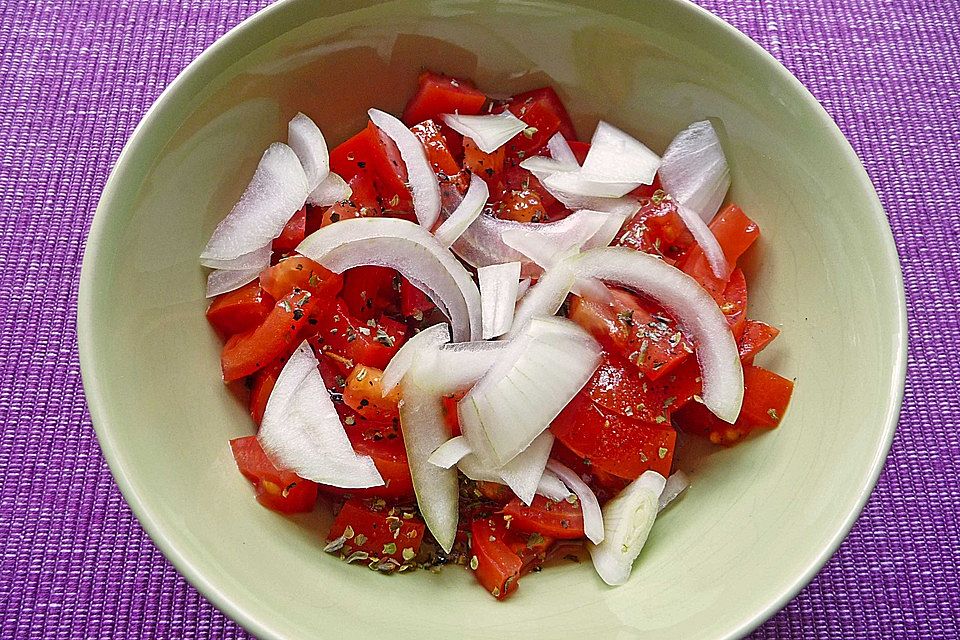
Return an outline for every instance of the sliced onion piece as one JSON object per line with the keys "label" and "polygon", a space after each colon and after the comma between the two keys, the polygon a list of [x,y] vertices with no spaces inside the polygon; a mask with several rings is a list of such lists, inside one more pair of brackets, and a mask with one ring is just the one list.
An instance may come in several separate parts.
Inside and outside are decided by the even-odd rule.
{"label": "sliced onion piece", "polygon": [[441,117],[447,125],[462,135],[471,138],[480,150],[488,154],[494,152],[519,133],[526,129],[527,125],[508,110],[498,114],[478,115],[445,114]]}
{"label": "sliced onion piece", "polygon": [[287,145],[275,142],[265,152],[246,190],[229,214],[219,223],[201,255],[201,262],[213,260],[231,260],[259,250],[268,245],[280,234],[288,221],[303,205],[309,192],[309,186],[302,166],[295,152]]}
{"label": "sliced onion piece", "polygon": [[499,469],[499,473],[505,483],[523,503],[529,506],[537,491],[554,442],[554,435],[548,430],[543,432],[523,451]]}
{"label": "sliced onion piece", "polygon": [[[743,374],[736,343],[725,317],[712,297],[692,278],[678,269],[648,254],[617,246],[590,250],[570,260],[570,267],[579,277],[596,278],[632,289],[657,301],[675,317],[697,344],[696,353],[702,372],[704,405],[718,417],[730,423],[735,421],[740,411],[744,390]],[[519,309],[515,323],[519,321]]]}
{"label": "sliced onion piece", "polygon": [[309,345],[305,341],[290,357],[278,377],[266,405],[261,426],[257,437],[266,454],[280,469],[289,469],[307,480],[342,488],[364,488],[384,485],[383,480],[370,457],[358,455],[353,449],[319,372],[317,359]]}
{"label": "sliced onion piece", "polygon": [[569,144],[560,132],[556,132],[548,141],[546,145],[552,159],[564,166],[570,167],[574,169],[578,168],[579,164],[573,151]]}
{"label": "sliced onion piece", "polygon": [[349,199],[352,194],[352,189],[346,181],[338,174],[331,171],[326,177],[309,195],[307,199],[308,203],[314,206],[330,206],[338,202]]}
{"label": "sliced onion piece", "polygon": [[423,376],[429,378],[437,375],[430,372],[433,367],[432,358],[427,354],[425,358],[417,358],[400,385],[401,402],[399,408],[400,422],[412,480],[419,508],[425,523],[443,549],[448,552],[452,549],[457,533],[459,489],[457,474],[454,469],[443,469],[428,462],[430,457],[449,437],[445,421],[442,400],[434,388],[421,382]]}
{"label": "sliced onion piece", "polygon": [[532,224],[519,227],[505,228],[501,234],[504,243],[516,250],[543,268],[548,268],[560,259],[584,249],[606,246],[613,240],[625,221],[624,217],[617,214],[586,210],[580,210],[556,224],[573,218],[575,222],[557,228],[557,232],[545,233],[540,227],[544,224]]}
{"label": "sliced onion piece", "polygon": [[639,186],[639,183],[622,183],[599,180],[590,174],[586,174],[584,169],[576,171],[559,171],[546,176],[541,182],[549,191],[562,193],[567,197],[608,198],[612,199],[622,197]]}
{"label": "sliced onion piece", "polygon": [[537,494],[542,495],[551,500],[558,502],[566,499],[573,494],[561,480],[549,469],[545,469],[537,488]]}
{"label": "sliced onion piece", "polygon": [[297,252],[320,263],[327,268],[338,273],[357,266],[368,265],[384,266],[398,270],[449,316],[454,340],[461,341],[480,338],[481,332],[481,309],[479,292],[473,280],[462,264],[423,227],[405,220],[384,218],[360,218],[341,221],[323,228],[310,235],[298,246]]}
{"label": "sliced onion piece", "polygon": [[729,167],[716,131],[710,121],[700,121],[690,125],[676,136],[665,151],[659,173],[663,189],[679,203],[700,217],[704,223],[709,223],[718,211],[725,197],[731,181]]}
{"label": "sliced onion piece", "polygon": [[472,452],[468,441],[462,436],[457,436],[445,442],[441,445],[432,453],[428,459],[429,463],[444,469],[450,469],[455,465],[463,458]]}
{"label": "sliced onion piece", "polygon": [[595,569],[602,579],[611,586],[623,585],[629,578],[633,564],[641,551],[654,524],[658,511],[658,499],[663,491],[665,480],[659,473],[651,470],[645,472],[605,505],[602,511],[605,535],[601,543],[588,545]]}
{"label": "sliced onion piece", "polygon": [[414,209],[419,223],[430,232],[439,218],[441,205],[439,185],[436,176],[430,164],[423,146],[418,138],[397,118],[385,112],[371,108],[368,113],[370,119],[377,128],[394,141],[406,166],[408,181],[412,195]]}
{"label": "sliced onion piece", "polygon": [[566,486],[578,496],[583,516],[585,536],[595,544],[600,544],[605,538],[604,522],[598,498],[586,483],[573,471],[558,461],[552,459],[547,462],[547,468],[559,477]]}
{"label": "sliced onion piece", "polygon": [[482,315],[482,335],[483,339],[495,338],[509,331],[513,321],[521,268],[520,261],[503,264],[486,266],[478,269],[477,273],[481,299]]}
{"label": "sliced onion piece", "polygon": [[438,324],[425,329],[414,335],[402,345],[390,360],[383,372],[381,379],[382,392],[384,397],[390,394],[399,383],[420,354],[433,351],[450,340],[449,326],[445,324]]}
{"label": "sliced onion piece", "polygon": [[215,269],[234,271],[267,268],[270,264],[270,260],[272,253],[272,248],[271,243],[233,259],[226,260],[210,259],[201,259],[201,265]]}
{"label": "sliced onion piece", "polygon": [[591,145],[582,165],[583,174],[593,180],[620,183],[651,184],[661,163],[660,158],[640,141],[607,122],[599,121],[591,140]]}
{"label": "sliced onion piece", "polygon": [[545,271],[536,284],[531,287],[518,303],[514,315],[512,329],[504,335],[504,339],[510,339],[522,333],[534,318],[553,316],[560,308],[577,281],[577,276],[570,268],[565,261],[561,261]]}
{"label": "sliced onion piece", "polygon": [[721,246],[707,224],[696,214],[683,205],[678,203],[677,209],[680,216],[690,231],[697,243],[704,252],[713,273],[719,278],[726,278],[731,270]]}
{"label": "sliced onion piece", "polygon": [[500,467],[509,462],[532,443],[592,376],[599,362],[601,350],[595,340],[574,323],[561,318],[535,318],[511,345],[510,349],[458,403],[458,413],[463,434],[467,437],[476,455],[485,463]]}
{"label": "sliced onion piece", "polygon": [[526,294],[530,287],[532,283],[532,279],[528,277],[523,279],[518,283],[517,300],[518,302]]}
{"label": "sliced onion piece", "polygon": [[327,176],[330,168],[328,148],[324,137],[320,129],[312,119],[302,113],[298,113],[288,124],[288,144],[298,156],[306,176],[309,192],[315,190]]}
{"label": "sliced onion piece", "polygon": [[248,269],[244,270],[214,270],[207,277],[206,297],[211,298],[237,289],[255,280],[263,269]]}
{"label": "sliced onion piece", "polygon": [[689,479],[683,471],[676,471],[667,478],[663,491],[660,495],[658,501],[658,512],[661,511],[670,504],[689,487],[690,483]]}
{"label": "sliced onion piece", "polygon": [[465,232],[481,213],[489,197],[489,189],[485,181],[475,176],[471,176],[470,182],[466,192],[460,203],[450,215],[436,230],[434,234],[442,246],[449,248]]}

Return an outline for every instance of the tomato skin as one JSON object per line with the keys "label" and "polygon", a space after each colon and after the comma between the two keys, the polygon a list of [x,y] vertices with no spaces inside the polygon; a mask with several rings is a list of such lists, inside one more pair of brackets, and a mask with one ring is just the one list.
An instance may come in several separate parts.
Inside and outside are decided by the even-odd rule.
{"label": "tomato skin", "polygon": [[326,355],[337,361],[338,367],[343,375],[349,375],[355,365],[360,364],[383,369],[407,338],[407,326],[384,316],[372,327],[367,323],[353,317],[343,300],[337,299],[332,308],[320,317],[317,333],[309,338],[310,342],[318,356]]}
{"label": "tomato skin", "polygon": [[305,237],[306,229],[306,207],[304,206],[291,217],[278,237],[272,241],[272,251],[280,253],[284,253],[292,251],[302,242]]}
{"label": "tomato skin", "polygon": [[421,321],[425,315],[433,310],[435,306],[428,296],[403,276],[400,276],[400,311],[403,316],[407,318],[411,318],[417,321]]}
{"label": "tomato skin", "polygon": [[257,425],[261,424],[268,400],[278,377],[285,363],[285,359],[279,359],[262,368],[253,375],[249,403],[251,417]]}
{"label": "tomato skin", "polygon": [[255,435],[235,439],[230,441],[231,448],[240,472],[254,484],[257,499],[260,504],[270,509],[283,513],[295,513],[311,511],[315,505],[318,493],[316,484],[299,477],[293,472],[277,469],[265,454]]}
{"label": "tomato skin", "polygon": [[530,189],[514,190],[505,192],[494,209],[495,216],[502,219],[512,220],[525,223],[534,222],[544,222],[549,218],[548,214],[536,192]]}
{"label": "tomato skin", "polygon": [[281,260],[275,265],[265,270],[260,276],[260,286],[275,299],[280,299],[288,295],[296,289],[308,291],[322,299],[328,299],[337,295],[342,288],[343,278],[338,274],[333,273],[318,263],[306,257],[295,255]]}
{"label": "tomato skin", "polygon": [[567,140],[568,143],[578,163],[582,165],[585,160],[591,145],[590,143],[576,140]]}
{"label": "tomato skin", "polygon": [[620,493],[631,481],[606,472],[593,465],[589,459],[585,459],[572,451],[557,439],[551,452],[551,457],[565,465],[580,476],[594,492],[602,505]]}
{"label": "tomato skin", "polygon": [[549,139],[559,131],[567,140],[576,140],[577,136],[570,117],[556,91],[551,86],[537,89],[512,96],[506,108],[536,131],[530,135],[520,132],[503,147],[511,157],[532,156],[547,144]]}
{"label": "tomato skin", "polygon": [[754,357],[770,344],[781,333],[778,329],[762,322],[751,320],[746,320],[743,333],[739,342],[739,350],[741,361],[745,364],[752,364]]}
{"label": "tomato skin", "polygon": [[370,172],[365,170],[358,170],[357,174],[347,180],[352,192],[348,199],[336,203],[329,207],[320,209],[312,208],[307,218],[307,232],[311,233],[316,230],[342,220],[366,217],[378,217],[382,213],[375,185]]}
{"label": "tomato skin", "polygon": [[428,159],[435,173],[449,177],[458,174],[460,170],[460,166],[452,153],[449,145],[440,126],[436,121],[429,119],[410,127],[410,129],[423,144]]}
{"label": "tomato skin", "polygon": [[603,410],[590,400],[589,395],[581,392],[567,406],[552,423],[550,428],[557,439],[578,456],[590,462],[590,466],[622,478],[635,479],[645,471],[651,469],[665,476],[669,475],[676,441],[676,433],[667,420],[660,424],[636,421]]}
{"label": "tomato skin", "polygon": [[501,517],[492,517],[485,519],[477,519],[472,522],[470,543],[471,565],[474,569],[474,576],[487,592],[500,600],[504,599],[516,590],[523,566],[523,561],[513,550],[508,542],[509,533]]}
{"label": "tomato skin", "polygon": [[732,272],[723,292],[720,308],[728,322],[735,339],[739,341],[744,331],[746,325],[747,299],[747,286],[743,271],[738,266]]}
{"label": "tomato skin", "polygon": [[575,539],[584,537],[583,514],[579,501],[571,503],[565,500],[557,502],[537,494],[529,506],[525,505],[519,498],[515,498],[503,507],[503,514],[510,517],[510,528],[530,533],[537,533],[557,539]]}
{"label": "tomato skin", "polygon": [[689,249],[694,242],[693,238],[679,214],[675,202],[668,198],[651,198],[644,201],[636,215],[626,223],[612,244],[628,247],[655,255],[662,256],[668,263],[673,264]]}
{"label": "tomato skin", "polygon": [[532,173],[516,164],[510,163],[504,168],[497,184],[497,191],[491,193],[491,197],[503,199],[510,191],[530,192],[538,198],[540,205],[547,215],[542,220],[560,220],[571,212],[552,195]]}
{"label": "tomato skin", "polygon": [[355,176],[364,171],[369,173],[384,204],[394,209],[406,210],[412,206],[412,197],[406,185],[406,170],[398,149],[391,139],[381,132],[372,122],[368,122],[366,128],[329,152],[331,169],[349,182]]}
{"label": "tomato skin", "polygon": [[646,381],[634,366],[618,357],[604,351],[600,364],[592,377],[583,388],[583,393],[589,396],[590,400],[606,412],[616,414],[632,420],[647,422],[666,422],[672,403],[665,407],[669,389],[666,385]]}
{"label": "tomato skin", "polygon": [[327,492],[364,498],[381,498],[395,500],[414,498],[414,491],[405,448],[400,431],[395,423],[371,422],[354,416],[354,424],[344,427],[354,449],[358,454],[370,456],[385,483],[383,486],[360,489],[346,489],[322,486]]}
{"label": "tomato skin", "polygon": [[253,281],[236,290],[222,294],[216,297],[208,308],[206,314],[207,320],[220,335],[228,336],[250,330],[261,324],[268,315],[275,304],[275,299],[263,290],[258,280]]}
{"label": "tomato skin", "polygon": [[569,317],[589,332],[613,353],[635,365],[645,377],[655,380],[668,373],[686,359],[694,350],[675,322],[661,307],[652,302],[642,301],[636,296],[620,289],[610,289],[612,299],[609,303],[574,297],[570,303]]}
{"label": "tomato skin", "polygon": [[394,560],[401,565],[409,562],[404,553],[411,559],[419,552],[425,528],[424,523],[416,516],[396,508],[383,507],[378,510],[374,505],[355,498],[349,500],[344,504],[333,523],[327,537],[328,542],[334,540],[345,534],[349,535],[348,526],[353,530],[353,535],[346,539],[339,552],[346,557],[358,551],[368,553],[370,558],[379,558],[381,562],[390,559]]}
{"label": "tomato skin", "polygon": [[499,483],[484,481],[476,481],[475,486],[478,493],[488,500],[501,504],[505,504],[515,497],[512,491],[508,486]]}
{"label": "tomato skin", "polygon": [[355,366],[347,380],[343,393],[343,401],[348,406],[359,416],[364,419],[380,422],[391,422],[399,417],[398,409],[399,397],[399,390],[395,389],[384,397],[382,383],[383,370],[361,364]]}
{"label": "tomato skin", "polygon": [[462,115],[478,115],[487,101],[486,95],[477,89],[471,81],[447,76],[430,71],[425,71],[420,75],[418,89],[403,110],[402,120],[409,126],[449,113],[458,113]]}
{"label": "tomato skin", "polygon": [[253,373],[277,359],[287,356],[293,352],[311,329],[317,325],[325,307],[329,306],[329,301],[309,292],[296,289],[276,303],[262,324],[249,331],[231,336],[223,347],[221,359],[224,382],[237,380]]}
{"label": "tomato skin", "polygon": [[399,274],[391,268],[376,266],[359,266],[344,272],[344,280],[341,296],[353,317],[365,321],[375,318],[388,311],[395,312],[399,309]]}
{"label": "tomato skin", "polygon": [[[729,205],[720,211],[709,226],[719,243],[730,266],[734,267],[740,257],[756,240],[760,234],[759,226],[752,220],[736,205]],[[699,245],[692,245],[685,256],[677,262],[677,266],[696,280],[721,303],[727,280],[716,277]]]}
{"label": "tomato skin", "polygon": [[744,370],[744,399],[740,414],[734,424],[729,424],[715,417],[704,405],[694,402],[688,403],[674,414],[674,421],[678,428],[686,432],[706,437],[715,444],[731,446],[743,440],[754,431],[759,429],[770,430],[778,426],[787,408],[793,391],[794,383],[774,373],[752,365],[745,365]]}

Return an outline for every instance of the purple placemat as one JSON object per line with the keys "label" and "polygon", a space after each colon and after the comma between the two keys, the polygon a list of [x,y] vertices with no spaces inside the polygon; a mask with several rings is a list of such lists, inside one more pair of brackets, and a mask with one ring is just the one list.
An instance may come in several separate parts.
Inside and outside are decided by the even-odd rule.
{"label": "purple placemat", "polygon": [[[83,243],[103,184],[126,139],[151,102],[189,61],[229,28],[268,2],[264,0],[6,0],[0,4],[0,375],[0,492],[0,635],[4,638],[165,638],[248,637],[184,582],[148,539],[124,503],[102,457],[84,403],[76,351],[75,306]],[[886,469],[858,524],[825,569],[794,601],[756,633],[756,638],[955,638],[960,636],[960,410],[957,403],[960,374],[960,167],[960,0],[702,0],[702,4],[753,37],[800,78],[836,119],[863,160],[888,212],[902,260],[910,308],[910,368],[901,422]]]}

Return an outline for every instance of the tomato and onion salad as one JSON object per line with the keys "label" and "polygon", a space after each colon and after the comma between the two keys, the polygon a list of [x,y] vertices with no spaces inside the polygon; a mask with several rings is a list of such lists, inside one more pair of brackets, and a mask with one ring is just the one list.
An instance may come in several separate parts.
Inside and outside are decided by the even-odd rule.
{"label": "tomato and onion salad", "polygon": [[[548,86],[503,99],[492,99],[469,81],[426,71],[402,113],[402,123],[374,109],[366,127],[328,152],[320,130],[301,114],[296,119],[298,165],[272,145],[251,185],[274,178],[305,198],[299,207],[297,196],[265,205],[247,194],[216,232],[201,261],[243,284],[220,285],[205,315],[225,343],[220,356],[224,382],[246,385],[253,424],[269,420],[272,433],[284,414],[277,398],[294,395],[308,382],[287,379],[286,365],[295,358],[321,380],[352,453],[331,460],[349,470],[356,460],[371,461],[379,481],[347,489],[302,477],[278,463],[276,444],[251,435],[230,442],[239,471],[251,482],[261,505],[284,514],[311,511],[321,497],[336,513],[325,551],[385,573],[450,564],[466,565],[488,592],[500,600],[515,592],[521,577],[551,558],[576,554],[599,523],[594,511],[631,500],[653,500],[675,468],[674,457],[686,434],[726,447],[779,425],[790,399],[794,382],[754,364],[754,359],[780,332],[748,316],[748,286],[738,260],[761,237],[758,225],[734,204],[718,209],[730,177],[717,172],[684,183],[691,145],[720,147],[701,122],[679,135],[663,160],[610,124],[590,141],[580,139],[558,93]],[[530,501],[520,499],[505,469],[488,463],[476,441],[477,417],[463,407],[503,366],[478,362],[507,356],[472,353],[469,368],[483,366],[456,388],[434,388],[433,420],[446,438],[466,436],[483,479],[470,480],[453,465],[456,519],[449,550],[437,541],[421,504],[422,474],[409,458],[411,433],[401,419],[406,380],[422,374],[424,356],[396,355],[427,328],[460,316],[471,341],[481,306],[484,314],[498,308],[495,331],[483,316],[484,337],[500,336],[514,343],[559,331],[582,342],[594,361],[540,428],[550,459],[532,463],[538,491]],[[479,223],[497,233],[509,227],[537,231],[587,208],[591,204],[620,225],[598,245],[622,248],[616,256],[645,254],[681,274],[716,313],[742,383],[734,413],[725,421],[704,397],[711,398],[700,352],[711,338],[696,334],[664,298],[623,285],[623,278],[577,279],[577,255],[549,264],[502,245],[526,265],[475,265],[478,253],[463,249]],[[459,257],[461,264],[422,272],[404,271],[402,261],[374,260],[335,272],[327,255],[304,255],[312,237],[366,220],[400,219],[399,235],[422,247],[427,242],[403,226],[427,222],[440,213],[428,229],[449,240],[429,250]],[[563,280],[569,270],[569,280],[538,313],[567,319],[557,326],[514,318],[503,304],[536,304],[537,284]],[[241,248],[217,238],[230,224],[262,211],[274,217],[272,238],[237,235],[250,241]],[[456,277],[435,291],[424,281],[464,268],[480,275],[479,307]],[[616,177],[597,175],[607,158],[610,136],[634,151]],[[583,236],[571,244],[569,233],[554,234],[557,250],[576,255],[593,245],[578,222],[570,227]],[[475,180],[482,180],[482,212],[464,210],[477,201]],[[400,383],[384,384],[388,367],[403,369]],[[601,565],[599,535],[589,546],[602,577]],[[638,550],[612,572],[628,572]],[[676,198],[663,189],[663,179],[679,193]],[[523,164],[565,173],[530,171]],[[689,226],[696,215],[710,218]]]}

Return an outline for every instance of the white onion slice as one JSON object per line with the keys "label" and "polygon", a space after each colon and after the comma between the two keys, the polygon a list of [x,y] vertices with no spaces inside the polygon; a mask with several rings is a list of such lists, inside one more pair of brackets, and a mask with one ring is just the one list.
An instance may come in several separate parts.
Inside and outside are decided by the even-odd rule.
{"label": "white onion slice", "polygon": [[659,173],[663,189],[679,203],[700,217],[704,223],[709,223],[718,211],[730,186],[730,170],[717,133],[710,121],[700,121],[690,125],[676,136],[665,151]]}
{"label": "white onion slice", "polygon": [[458,403],[458,413],[462,430],[481,461],[499,467],[506,464],[532,443],[591,377],[599,362],[601,349],[593,338],[572,322],[557,318],[535,318],[511,344],[510,349]]}
{"label": "white onion slice", "polygon": [[201,255],[201,262],[209,260],[231,260],[259,250],[268,245],[280,234],[288,221],[303,205],[309,192],[307,178],[296,154],[289,146],[281,143],[274,143],[266,150],[246,190],[228,215],[219,223]]}
{"label": "white onion slice", "polygon": [[725,278],[729,274],[730,268],[719,244],[708,225],[720,207],[730,184],[730,171],[716,131],[708,120],[692,124],[676,136],[666,150],[660,170],[660,177],[663,188],[677,203],[679,213],[705,255],[715,275],[719,278]]}
{"label": "white onion slice", "polygon": [[368,113],[370,119],[377,128],[394,141],[406,166],[408,182],[412,195],[414,209],[419,223],[429,231],[433,229],[440,214],[441,203],[439,186],[436,175],[431,166],[422,143],[399,119],[385,112],[371,108]]}
{"label": "white onion slice", "polygon": [[449,316],[454,340],[463,341],[481,337],[481,309],[479,292],[473,280],[462,264],[423,227],[405,220],[385,218],[359,218],[341,221],[323,228],[310,235],[297,247],[297,252],[318,262],[327,268],[338,273],[357,266],[368,265],[386,266],[397,270],[407,278]]}
{"label": "white onion slice", "polygon": [[462,436],[457,436],[445,442],[441,445],[432,453],[428,459],[429,463],[444,469],[450,469],[455,465],[463,458],[472,452],[468,441]]}
{"label": "white onion slice", "polygon": [[477,341],[473,342],[452,343],[441,346],[436,354],[436,366],[437,378],[434,384],[441,394],[458,392],[473,386],[503,356],[509,345],[505,342],[492,342]]}
{"label": "white onion slice", "polygon": [[466,192],[460,203],[447,219],[441,223],[434,233],[437,239],[444,247],[448,248],[465,232],[481,213],[489,195],[489,189],[485,181],[476,176],[471,175],[470,182]]}
{"label": "white onion slice", "polygon": [[288,144],[298,156],[306,176],[309,191],[314,191],[327,176],[330,168],[328,148],[324,137],[320,129],[312,119],[302,113],[298,113],[288,124]]}
{"label": "white onion slice", "polygon": [[518,284],[517,297],[517,301],[523,298],[529,289],[532,283],[532,279],[528,277],[521,280]]}
{"label": "white onion slice", "polygon": [[547,429],[539,435],[527,448],[498,470],[503,481],[523,503],[529,506],[535,496],[545,469],[554,441],[554,435]]}
{"label": "white onion slice", "polygon": [[449,438],[443,412],[441,397],[434,388],[420,383],[421,375],[436,376],[429,371],[434,366],[428,353],[425,358],[416,360],[400,385],[401,402],[399,408],[400,422],[411,475],[418,504],[425,523],[443,549],[448,552],[452,549],[456,536],[458,517],[459,485],[456,470],[444,469],[427,462],[433,452]]}
{"label": "white onion slice", "polygon": [[548,141],[546,146],[552,159],[564,166],[575,168],[579,167],[576,157],[569,144],[560,132],[556,132]]}
{"label": "white onion slice", "polygon": [[677,471],[667,478],[663,491],[659,497],[658,502],[658,512],[663,510],[685,491],[689,487],[690,483],[689,479],[683,471]]}
{"label": "white onion slice", "polygon": [[565,261],[561,261],[545,271],[536,284],[532,286],[520,300],[515,310],[512,328],[503,338],[510,339],[521,333],[533,318],[553,316],[560,308],[577,281],[577,276],[569,267]]}
{"label": "white onion slice", "polygon": [[578,223],[565,225],[555,233],[543,233],[543,224],[532,224],[519,227],[505,228],[501,235],[504,243],[545,269],[552,266],[555,262],[581,250],[609,245],[623,225],[624,217],[617,214],[586,210],[580,210],[563,220],[574,218]]}
{"label": "white onion slice", "polygon": [[519,133],[526,129],[527,125],[508,110],[498,114],[478,115],[445,114],[441,117],[445,123],[460,134],[472,139],[478,148],[485,153],[489,154],[494,152]]}
{"label": "white onion slice", "polygon": [[622,197],[639,186],[639,183],[622,183],[602,181],[584,172],[584,170],[577,171],[559,171],[546,176],[541,182],[548,191],[561,193],[568,197],[605,198],[613,199]]}
{"label": "white onion slice", "polygon": [[414,335],[403,344],[390,360],[383,372],[381,379],[381,385],[383,396],[388,396],[400,382],[418,356],[423,353],[431,351],[448,342],[450,338],[449,326],[445,324],[438,324],[425,329]]}
{"label": "white onion slice", "polygon": [[599,501],[594,493],[586,483],[573,471],[558,461],[552,459],[547,462],[547,468],[559,477],[562,482],[572,491],[576,494],[579,500],[583,516],[584,526],[584,532],[587,538],[595,544],[600,544],[605,538],[604,522]]}
{"label": "white onion slice", "polygon": [[309,195],[307,199],[308,203],[314,206],[330,206],[338,202],[349,199],[352,194],[352,189],[346,181],[338,174],[331,171],[326,177]]}
{"label": "white onion slice", "polygon": [[201,259],[201,264],[209,268],[234,271],[256,269],[263,269],[270,265],[270,260],[272,253],[272,248],[271,243],[233,259],[226,260],[210,259]]}
{"label": "white onion slice", "polygon": [[495,338],[509,331],[513,321],[521,268],[520,261],[483,267],[477,270],[478,283],[480,291],[482,312],[482,335],[483,339]]}
{"label": "white onion slice", "polygon": [[588,548],[596,571],[605,582],[612,586],[623,585],[629,578],[633,564],[644,546],[655,521],[658,511],[658,499],[663,491],[665,480],[659,473],[651,470],[645,472],[605,505],[602,511],[605,535],[602,543],[595,545],[589,543]]}
{"label": "white onion slice", "polygon": [[341,488],[364,488],[384,485],[383,480],[371,458],[355,454],[319,372],[317,359],[310,347],[305,341],[290,357],[278,377],[266,405],[261,426],[257,437],[266,454],[280,469],[289,469],[308,480]]}
{"label": "white onion slice", "polygon": [[583,174],[591,179],[613,183],[651,184],[661,163],[660,158],[640,141],[607,122],[599,121],[591,140],[591,145],[582,165]]}
{"label": "white onion slice", "polygon": [[244,270],[214,270],[207,277],[206,297],[211,298],[237,289],[251,282],[257,278],[262,270],[260,269],[248,269]]}
{"label": "white onion slice", "polygon": [[[570,267],[579,277],[596,278],[632,289],[659,302],[677,319],[697,345],[696,352],[703,378],[703,400],[708,409],[718,417],[730,423],[735,421],[740,411],[744,391],[743,374],[736,343],[725,317],[712,297],[692,278],[678,269],[648,254],[621,247],[610,247],[590,250],[570,260]],[[519,309],[515,323],[519,321]]]}
{"label": "white onion slice", "polygon": [[537,493],[553,501],[558,502],[567,499],[572,493],[562,481],[549,469],[545,469],[537,488]]}

